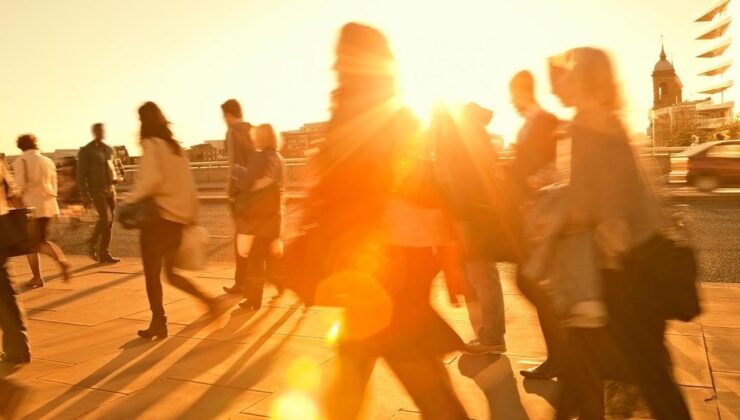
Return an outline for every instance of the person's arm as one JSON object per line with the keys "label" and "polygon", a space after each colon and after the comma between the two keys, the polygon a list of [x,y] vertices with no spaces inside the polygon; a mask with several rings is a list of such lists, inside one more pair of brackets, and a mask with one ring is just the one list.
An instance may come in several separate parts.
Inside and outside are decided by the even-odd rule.
{"label": "person's arm", "polygon": [[125,203],[135,203],[153,195],[158,188],[162,181],[162,174],[159,165],[159,157],[157,156],[160,151],[156,143],[158,140],[146,139],[142,141],[142,156],[132,191],[125,199]]}
{"label": "person's arm", "polygon": [[14,178],[6,164],[0,161],[0,189],[4,185],[6,189],[6,199],[17,198],[20,196],[21,192],[14,180]]}
{"label": "person's arm", "polygon": [[266,159],[265,175],[259,178],[254,181],[254,185],[250,190],[254,191],[266,188],[278,182],[282,177],[282,163],[278,153],[270,153]]}
{"label": "person's arm", "polygon": [[27,175],[27,162],[24,161],[22,156],[16,159],[13,163],[13,168],[16,181],[16,185],[19,191],[20,195],[22,195],[26,193],[28,187],[26,183]]}
{"label": "person's arm", "polygon": [[266,171],[267,162],[267,158],[263,152],[252,151],[247,154],[247,167],[235,165],[232,181],[238,189],[246,191],[252,190],[256,180],[263,177]]}
{"label": "person's arm", "polygon": [[76,174],[78,187],[83,203],[89,203],[91,199],[90,199],[88,182],[87,177],[89,165],[89,161],[88,152],[85,148],[81,148],[78,154],[78,160]]}

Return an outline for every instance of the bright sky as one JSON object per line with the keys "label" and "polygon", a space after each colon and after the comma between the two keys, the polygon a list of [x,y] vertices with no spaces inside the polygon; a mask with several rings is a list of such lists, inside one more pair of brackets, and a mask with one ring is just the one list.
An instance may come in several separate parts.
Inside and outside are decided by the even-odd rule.
{"label": "bright sky", "polygon": [[519,69],[532,69],[540,82],[538,89],[543,104],[564,116],[545,83],[545,56],[574,46],[589,45],[608,48],[616,57],[629,104],[629,120],[635,131],[644,131],[652,98],[651,71],[658,58],[661,32],[665,35],[666,48],[685,84],[685,98],[697,90],[700,80],[692,76],[704,64],[693,58],[700,47],[693,39],[701,27],[690,22],[711,2],[690,0],[305,0],[22,0],[0,0],[0,152],[16,154],[15,139],[20,133],[33,132],[39,137],[44,151],[78,147],[90,140],[89,127],[93,122],[105,122],[110,144],[124,144],[136,153],[136,107],[148,99],[157,102],[174,125],[175,135],[187,145],[224,137],[219,104],[232,96],[242,101],[248,121],[273,123],[279,131],[298,128],[302,123],[327,119],[329,93],[335,83],[331,69],[336,32],[344,22],[355,20],[376,26],[387,34],[399,60],[408,98],[419,109],[436,97],[476,101],[496,111],[490,130],[511,139],[521,122],[509,104],[507,86],[509,78]]}

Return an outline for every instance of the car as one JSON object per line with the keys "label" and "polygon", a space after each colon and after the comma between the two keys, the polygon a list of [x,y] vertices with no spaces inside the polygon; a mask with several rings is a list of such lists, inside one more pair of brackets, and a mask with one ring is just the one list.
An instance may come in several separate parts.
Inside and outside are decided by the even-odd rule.
{"label": "car", "polygon": [[712,141],[692,146],[677,154],[671,156],[671,170],[669,176],[669,183],[687,183],[704,192],[710,192],[720,187],[733,187],[740,186],[740,139]]}

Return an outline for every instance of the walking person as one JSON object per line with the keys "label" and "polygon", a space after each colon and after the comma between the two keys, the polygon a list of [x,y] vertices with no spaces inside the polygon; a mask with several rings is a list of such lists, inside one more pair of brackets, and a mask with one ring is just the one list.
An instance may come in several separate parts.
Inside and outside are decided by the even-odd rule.
{"label": "walking person", "polygon": [[78,157],[77,176],[78,186],[85,207],[94,206],[98,215],[98,219],[92,236],[88,242],[88,250],[91,258],[102,263],[118,263],[120,259],[113,257],[109,250],[111,241],[116,202],[116,194],[115,187],[118,177],[114,162],[114,150],[104,142],[105,136],[103,124],[97,123],[92,126],[93,140],[79,150]]}
{"label": "walking person", "polygon": [[[221,106],[224,121],[227,125],[226,142],[229,167],[228,172],[227,191],[237,232],[244,216],[243,214],[249,206],[252,195],[251,191],[256,179],[264,175],[266,162],[263,155],[256,150],[252,136],[252,125],[243,120],[243,113],[240,103],[235,99],[228,99]],[[247,285],[247,279],[249,271],[249,266],[246,256],[247,252],[239,252],[238,233],[236,233],[234,242],[236,266],[233,286],[224,286],[223,290],[228,294],[244,295]],[[242,251],[246,250],[247,244],[242,242]]]}
{"label": "walking person", "polygon": [[[561,273],[579,295],[588,298],[582,301],[566,300],[562,318],[567,327],[566,335],[569,366],[562,378],[564,387],[557,413],[557,419],[568,419],[576,409],[582,419],[600,419],[604,417],[603,378],[614,365],[623,366],[628,379],[635,380],[640,387],[656,420],[690,419],[690,415],[682,395],[671,374],[670,361],[664,340],[665,320],[657,310],[657,302],[646,302],[644,297],[633,295],[629,285],[652,279],[638,278],[641,268],[633,265],[635,259],[628,257],[651,243],[667,225],[658,202],[642,172],[631,144],[629,134],[620,114],[623,106],[611,59],[604,51],[593,48],[577,48],[549,60],[553,91],[565,106],[576,108],[571,128],[570,164],[564,169],[569,172],[563,224],[556,246],[567,247],[560,262],[569,268]],[[620,359],[603,360],[604,348],[617,350]],[[588,241],[572,241],[586,233]],[[568,297],[561,289],[560,298]]]}
{"label": "walking person", "polygon": [[[4,231],[8,223],[5,219],[10,207],[8,201],[11,195],[17,197],[20,193],[14,182],[9,170],[4,163],[0,160],[0,330],[2,334],[2,351],[0,355],[0,363],[11,365],[29,364],[31,360],[30,350],[25,322],[16,298],[16,293],[12,286],[6,265],[9,254],[9,247],[15,244],[9,241],[12,235]],[[25,389],[7,380],[0,378],[0,417],[13,418],[25,393]]]}
{"label": "walking person", "polygon": [[333,107],[326,140],[322,145],[315,161],[318,178],[309,195],[305,226],[318,225],[328,241],[324,258],[334,274],[327,278],[346,291],[344,318],[338,345],[337,373],[331,384],[324,406],[327,418],[347,420],[358,417],[366,386],[378,358],[383,358],[411,396],[425,419],[467,419],[466,414],[452,387],[448,373],[441,361],[442,354],[463,348],[462,340],[430,305],[431,283],[440,270],[434,252],[435,246],[452,243],[455,237],[443,211],[431,168],[431,156],[424,142],[415,142],[419,125],[399,101],[396,89],[395,61],[385,37],[378,30],[351,22],[343,27],[337,45],[335,66],[339,86],[333,93]]}
{"label": "walking person", "polygon": [[[24,153],[13,162],[16,183],[20,190],[23,205],[33,209],[33,214],[37,227],[39,252],[52,258],[58,263],[64,280],[68,281],[70,277],[70,265],[60,247],[47,239],[50,222],[60,213],[57,201],[57,171],[54,162],[50,159],[40,154],[37,139],[32,133],[20,136],[17,140],[17,146]],[[25,284],[30,288],[44,287],[44,281],[41,271],[39,253],[26,255],[34,278]]]}
{"label": "walking person", "polygon": [[160,278],[163,267],[167,280],[175,287],[195,297],[208,306],[210,312],[217,310],[215,301],[206,295],[182,275],[174,271],[174,260],[182,238],[183,228],[196,222],[199,204],[195,182],[189,163],[182,148],[171,132],[168,122],[158,106],[152,102],[146,102],[138,110],[141,125],[140,138],[143,151],[135,183],[132,192],[124,199],[127,206],[146,200],[152,200],[157,212],[141,231],[140,240],[147,294],[152,314],[152,319],[149,328],[138,332],[141,337],[151,337],[164,338],[168,335],[166,314],[163,305],[163,292]]}
{"label": "walking person", "polygon": [[[509,86],[512,103],[519,114],[525,119],[525,123],[519,131],[515,145],[515,158],[507,169],[513,188],[511,190],[519,203],[520,208],[529,204],[533,198],[534,192],[543,184],[548,184],[551,180],[538,178],[547,177],[554,169],[556,146],[556,130],[558,126],[558,119],[539,105],[535,93],[535,79],[529,71],[519,71],[512,79]],[[522,271],[518,269],[516,278],[518,287],[522,293],[536,308],[540,326],[546,345],[548,356],[544,362],[537,366],[520,372],[523,377],[531,379],[551,379],[557,376],[562,367],[559,355],[563,335],[559,328],[557,316],[546,292],[538,282],[525,276]]]}
{"label": "walking person", "polygon": [[485,128],[490,123],[493,113],[475,104],[469,104],[459,109],[438,108],[432,124],[432,136],[434,140],[437,175],[440,179],[448,207],[455,219],[459,239],[462,245],[464,267],[467,279],[477,299],[480,312],[479,316],[481,324],[477,331],[476,338],[467,343],[466,352],[478,354],[482,353],[499,354],[506,352],[503,291],[496,265],[495,249],[501,239],[500,233],[492,230],[492,222],[501,217],[495,210],[496,203],[505,199],[497,188],[496,169],[496,155]]}
{"label": "walking person", "polygon": [[275,282],[279,292],[283,290],[279,279],[278,260],[282,255],[281,235],[282,213],[283,175],[284,170],[282,158],[278,150],[278,142],[276,134],[272,126],[268,124],[263,124],[256,127],[255,134],[255,146],[266,162],[265,175],[254,182],[249,212],[237,220],[237,235],[247,236],[250,244],[249,249],[239,253],[241,258],[246,257],[247,270],[244,291],[245,300],[239,304],[243,309],[256,310],[261,307],[265,281],[268,277]]}

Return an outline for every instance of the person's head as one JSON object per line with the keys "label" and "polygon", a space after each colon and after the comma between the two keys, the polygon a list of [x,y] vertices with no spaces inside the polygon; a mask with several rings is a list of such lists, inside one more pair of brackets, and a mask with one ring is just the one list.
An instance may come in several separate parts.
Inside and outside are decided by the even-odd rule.
{"label": "person's head", "polygon": [[535,83],[533,75],[528,71],[524,70],[518,72],[511,80],[509,85],[511,101],[517,111],[521,114],[523,114],[534,105],[536,105],[535,90]]}
{"label": "person's head", "polygon": [[262,124],[256,127],[255,138],[255,144],[258,149],[265,150],[278,150],[279,144],[278,139],[272,125],[268,124]]}
{"label": "person's head", "polygon": [[38,150],[38,141],[35,135],[31,134],[25,134],[17,137],[17,146],[20,150],[24,152],[30,150]]}
{"label": "person's head", "polygon": [[396,62],[387,40],[381,32],[374,28],[356,23],[348,23],[342,27],[336,48],[336,60],[333,68],[337,74],[338,88],[335,106],[341,106],[347,99],[365,99],[371,103],[385,101],[396,95]]}
{"label": "person's head", "polygon": [[138,108],[138,113],[141,125],[140,132],[140,139],[158,138],[164,140],[168,143],[175,154],[181,154],[182,150],[178,142],[174,139],[173,134],[169,127],[169,123],[161,110],[154,102],[148,101]]}
{"label": "person's head", "polygon": [[553,93],[560,98],[561,102],[566,106],[575,108],[580,111],[593,110],[607,112],[617,112],[622,110],[622,100],[618,83],[611,59],[605,51],[596,48],[586,47],[571,49],[562,55],[551,57],[548,62]]}
{"label": "person's head", "polygon": [[243,117],[242,109],[240,103],[235,99],[230,99],[226,101],[221,105],[224,120],[227,125],[242,121]]}
{"label": "person's head", "polygon": [[715,140],[726,140],[727,138],[727,137],[724,133],[720,132],[717,132],[715,135]]}
{"label": "person's head", "polygon": [[91,130],[94,137],[94,140],[99,141],[100,141],[104,140],[105,136],[104,135],[104,125],[101,123],[95,123],[94,125],[93,123]]}

